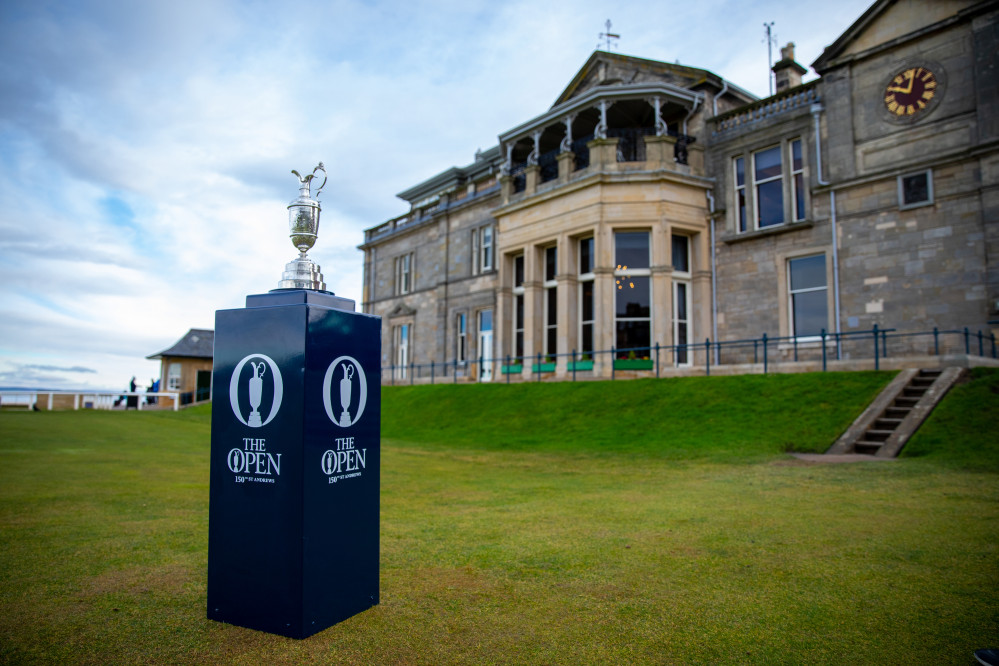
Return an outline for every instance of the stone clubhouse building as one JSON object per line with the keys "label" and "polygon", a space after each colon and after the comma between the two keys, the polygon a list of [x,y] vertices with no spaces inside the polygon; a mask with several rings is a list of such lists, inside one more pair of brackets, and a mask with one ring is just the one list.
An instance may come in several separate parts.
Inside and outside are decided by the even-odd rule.
{"label": "stone clubhouse building", "polygon": [[768,352],[775,360],[825,352],[832,358],[850,359],[875,328],[892,330],[892,353],[926,354],[964,342],[928,333],[933,330],[994,330],[999,310],[999,2],[966,0],[878,0],[811,64],[820,78],[805,84],[790,43],[775,66],[776,94],[761,100],[709,70],[596,51],[545,113],[499,133],[497,145],[398,194],[411,210],[365,231],[363,311],[383,317],[383,381],[402,379],[434,362],[437,374],[486,382],[500,375],[526,380],[575,372],[604,378],[616,370],[657,368],[757,362],[761,334],[769,335]]}

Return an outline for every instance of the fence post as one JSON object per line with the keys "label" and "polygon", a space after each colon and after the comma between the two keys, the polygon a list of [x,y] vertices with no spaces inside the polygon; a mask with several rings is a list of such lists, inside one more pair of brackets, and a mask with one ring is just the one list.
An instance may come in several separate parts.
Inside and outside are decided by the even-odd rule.
{"label": "fence post", "polygon": [[875,370],[879,370],[879,356],[878,333],[878,327],[875,323],[873,327],[874,346]]}
{"label": "fence post", "polygon": [[660,377],[659,354],[660,350],[660,346],[658,342],[656,342],[655,349],[655,357],[656,377],[658,378]]}
{"label": "fence post", "polygon": [[981,330],[979,329],[977,333],[978,343],[978,356],[984,356],[983,349],[983,335]]}
{"label": "fence post", "polygon": [[457,368],[458,362],[456,357],[454,361],[453,372],[453,383],[456,384],[457,380]]}
{"label": "fence post", "polygon": [[541,374],[541,355],[539,351],[537,354],[537,362],[536,366],[537,370],[536,375],[537,379],[536,381],[540,382]]}
{"label": "fence post", "polygon": [[965,351],[966,355],[970,355],[970,346],[969,331],[968,327],[964,327]]}
{"label": "fence post", "polygon": [[431,362],[431,384],[434,385],[435,381],[435,362],[433,359]]}
{"label": "fence post", "polygon": [[571,358],[572,366],[572,381],[575,382],[576,380],[576,351],[573,347]]}
{"label": "fence post", "polygon": [[768,353],[767,344],[768,338],[766,333],[764,332],[762,336],[763,350],[763,354],[764,374],[768,374]]}
{"label": "fence post", "polygon": [[823,372],[827,372],[827,360],[826,339],[827,333],[825,328],[822,328],[820,336],[821,337],[822,359],[822,368]]}
{"label": "fence post", "polygon": [[759,360],[758,359],[758,341],[759,340],[755,339],[753,340],[754,346],[754,364],[758,364]]}
{"label": "fence post", "polygon": [[793,350],[794,362],[798,362],[798,337],[796,334],[793,338]]}
{"label": "fence post", "polygon": [[888,331],[883,329],[882,334],[882,357],[887,359],[887,335]]}
{"label": "fence post", "polygon": [[415,380],[414,366],[414,362],[410,362],[409,371],[410,369],[410,375],[411,385],[413,385]]}
{"label": "fence post", "polygon": [[991,342],[992,356],[994,358],[996,358],[996,340],[995,335],[994,333],[990,333]]}
{"label": "fence post", "polygon": [[711,347],[710,338],[706,338],[706,343],[705,341],[706,349],[706,376],[710,376],[711,359],[710,356]]}
{"label": "fence post", "polygon": [[933,331],[934,341],[934,355],[939,356],[939,332],[937,327],[934,327]]}
{"label": "fence post", "polygon": [[614,345],[611,349],[611,358],[612,376],[612,380],[616,379],[615,358],[616,354]]}

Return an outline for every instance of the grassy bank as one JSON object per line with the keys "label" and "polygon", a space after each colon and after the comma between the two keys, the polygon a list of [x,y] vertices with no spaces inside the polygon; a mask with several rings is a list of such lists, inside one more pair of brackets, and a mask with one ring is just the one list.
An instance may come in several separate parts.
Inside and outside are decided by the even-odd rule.
{"label": "grassy bank", "polygon": [[822,451],[889,377],[870,374],[716,378],[569,385],[393,388],[384,390],[381,605],[302,642],[207,621],[205,615],[209,417],[204,408],[174,413],[4,413],[0,419],[0,658],[4,663],[217,662],[254,663],[870,663],[969,663],[971,650],[999,642],[999,466],[994,424],[999,422],[999,374],[993,370],[955,389],[897,462],[844,465],[809,465],[785,455],[787,449]]}

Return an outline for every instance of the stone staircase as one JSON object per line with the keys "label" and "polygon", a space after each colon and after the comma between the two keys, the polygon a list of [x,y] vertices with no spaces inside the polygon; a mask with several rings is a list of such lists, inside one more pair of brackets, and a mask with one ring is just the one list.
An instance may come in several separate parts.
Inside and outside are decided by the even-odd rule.
{"label": "stone staircase", "polygon": [[864,454],[880,458],[895,458],[911,436],[925,420],[933,409],[963,374],[962,368],[953,368],[930,370],[903,370],[896,377],[833,445],[826,453],[827,455]]}

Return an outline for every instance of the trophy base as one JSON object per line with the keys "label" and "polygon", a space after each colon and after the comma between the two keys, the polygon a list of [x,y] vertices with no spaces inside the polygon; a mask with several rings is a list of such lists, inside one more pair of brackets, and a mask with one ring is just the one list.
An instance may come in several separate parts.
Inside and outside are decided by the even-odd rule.
{"label": "trophy base", "polygon": [[345,410],[341,413],[339,426],[343,427],[347,427],[351,425],[351,419],[350,415],[348,411]]}
{"label": "trophy base", "polygon": [[320,267],[303,254],[287,264],[281,280],[278,284],[278,289],[303,289],[319,291],[326,291],[326,285]]}
{"label": "trophy base", "polygon": [[261,427],[262,423],[260,415],[258,411],[254,410],[250,415],[246,424],[251,427]]}

